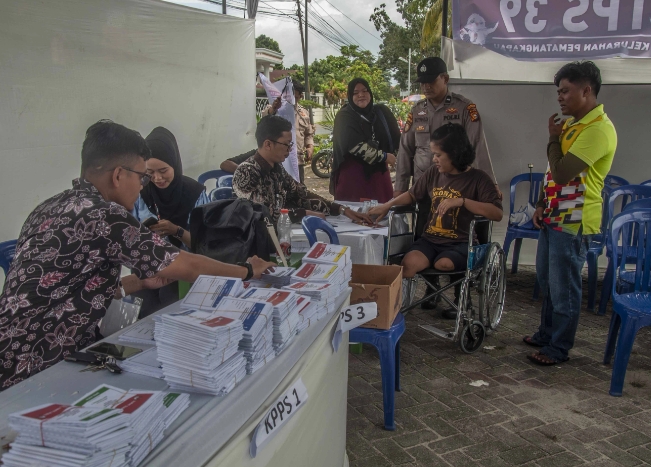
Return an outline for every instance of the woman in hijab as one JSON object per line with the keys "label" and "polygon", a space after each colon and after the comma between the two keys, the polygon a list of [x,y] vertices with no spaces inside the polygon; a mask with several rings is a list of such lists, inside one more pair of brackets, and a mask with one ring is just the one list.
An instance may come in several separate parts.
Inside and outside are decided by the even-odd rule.
{"label": "woman in hijab", "polygon": [[[175,137],[170,131],[162,127],[157,127],[147,136],[146,141],[151,151],[151,156],[147,161],[147,173],[151,178],[151,182],[142,189],[133,214],[142,222],[153,216],[158,222],[149,226],[151,230],[168,239],[173,244],[179,247],[190,247],[189,217],[193,208],[209,202],[204,185],[188,177],[183,175],[181,158]],[[143,299],[139,318],[142,318],[178,300],[178,281],[158,289],[141,291],[134,295]]]}
{"label": "woman in hijab", "polygon": [[147,172],[150,176],[152,182],[143,188],[140,194],[140,198],[136,204],[136,216],[141,222],[152,215],[157,218],[158,222],[149,228],[162,236],[167,236],[170,242],[180,248],[183,244],[189,248],[191,241],[189,227],[189,217],[193,208],[209,202],[204,185],[188,177],[183,175],[181,158],[175,137],[170,131],[162,127],[157,127],[147,136],[146,141],[153,155],[147,160]]}
{"label": "woman in hijab", "polygon": [[373,95],[367,81],[361,78],[355,78],[348,85],[348,103],[341,108],[335,117],[333,137],[333,166],[330,184],[330,193],[334,195],[335,200],[359,202],[361,198],[376,200],[380,203],[384,203],[392,199],[393,189],[388,166],[395,164],[396,159],[394,153],[398,148],[400,140],[400,132],[396,119],[386,106],[373,103]]}

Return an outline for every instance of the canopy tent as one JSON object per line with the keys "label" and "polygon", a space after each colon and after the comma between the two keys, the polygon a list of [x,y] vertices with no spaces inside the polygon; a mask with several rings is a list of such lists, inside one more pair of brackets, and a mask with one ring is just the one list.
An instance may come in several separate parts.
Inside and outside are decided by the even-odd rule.
{"label": "canopy tent", "polygon": [[81,146],[86,128],[99,119],[108,118],[139,131],[145,136],[156,126],[164,126],[174,133],[178,141],[186,174],[192,176],[216,168],[223,159],[254,148],[255,101],[254,21],[189,8],[157,0],[39,0],[33,1],[3,0],[0,18],[0,134],[0,198],[3,202],[0,241],[16,238],[27,215],[39,202],[71,186],[70,181],[79,175]]}

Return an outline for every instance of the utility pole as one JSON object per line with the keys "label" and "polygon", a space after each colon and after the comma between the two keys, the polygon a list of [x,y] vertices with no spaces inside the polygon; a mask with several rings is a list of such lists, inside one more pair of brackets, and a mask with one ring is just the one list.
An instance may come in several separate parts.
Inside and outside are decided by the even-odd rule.
{"label": "utility pole", "polygon": [[411,94],[412,83],[411,82],[411,62],[412,50],[413,49],[409,48],[408,63],[408,93],[409,97]]}
{"label": "utility pole", "polygon": [[447,38],[448,26],[447,22],[448,18],[448,0],[443,0],[442,13],[442,36]]}
{"label": "utility pole", "polygon": [[[310,96],[311,96],[309,84],[308,65],[308,1],[310,0],[305,0],[305,33],[304,66],[305,83],[306,97],[307,100],[311,100]],[[312,107],[310,106],[308,110],[310,119],[310,124],[314,124],[313,117]]]}
{"label": "utility pole", "polygon": [[222,14],[227,15],[226,0],[222,0]]}

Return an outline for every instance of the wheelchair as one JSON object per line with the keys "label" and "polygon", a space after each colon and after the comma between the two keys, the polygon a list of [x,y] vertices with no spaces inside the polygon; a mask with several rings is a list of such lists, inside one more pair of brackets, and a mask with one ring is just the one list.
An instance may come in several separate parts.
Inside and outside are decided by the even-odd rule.
{"label": "wheelchair", "polygon": [[[467,269],[456,271],[441,271],[431,268],[421,271],[413,279],[405,279],[408,283],[402,307],[400,311],[403,315],[424,302],[438,296],[457,311],[456,321],[453,331],[446,331],[430,325],[419,325],[424,329],[439,337],[457,342],[464,353],[472,353],[480,349],[486,336],[497,328],[501,320],[506,290],[506,256],[499,243],[491,242],[492,222],[480,216],[475,216],[470,225],[470,232],[477,234],[478,244],[473,244],[473,235],[469,236]],[[385,264],[399,264],[409,248],[424,229],[430,208],[430,200],[411,206],[398,206],[391,209],[388,215],[388,233],[385,257]],[[422,279],[433,292],[416,301],[412,301],[417,279]],[[460,284],[458,306],[442,293]],[[443,274],[451,277],[450,283],[442,287],[433,280]],[[405,233],[403,229],[391,228],[396,221],[409,227]],[[459,279],[451,280],[455,276],[463,276]],[[407,220],[411,214],[411,223]],[[393,233],[402,230],[400,234]]]}

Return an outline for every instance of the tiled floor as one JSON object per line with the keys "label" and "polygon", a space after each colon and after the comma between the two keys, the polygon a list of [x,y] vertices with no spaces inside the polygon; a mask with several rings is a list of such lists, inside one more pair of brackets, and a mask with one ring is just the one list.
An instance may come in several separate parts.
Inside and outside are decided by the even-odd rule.
{"label": "tiled floor", "polygon": [[[351,466],[376,467],[393,465],[432,466],[576,466],[630,466],[651,464],[651,333],[644,330],[639,333],[629,364],[623,397],[615,398],[608,394],[612,367],[601,364],[611,312],[602,317],[582,311],[577,338],[570,360],[562,365],[547,367],[532,366],[524,356],[534,350],[523,344],[520,338],[535,331],[539,318],[540,303],[531,300],[535,275],[532,268],[521,267],[517,275],[508,274],[507,297],[504,316],[498,331],[485,342],[484,348],[472,355],[463,354],[457,345],[438,338],[419,328],[419,324],[441,323],[437,311],[428,312],[417,309],[406,315],[407,329],[403,337],[401,366],[402,392],[396,394],[396,432],[384,431],[380,369],[377,354],[371,346],[365,346],[362,355],[350,355],[347,441]],[[473,387],[468,383],[484,380],[489,386]]]}

